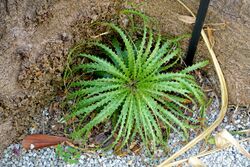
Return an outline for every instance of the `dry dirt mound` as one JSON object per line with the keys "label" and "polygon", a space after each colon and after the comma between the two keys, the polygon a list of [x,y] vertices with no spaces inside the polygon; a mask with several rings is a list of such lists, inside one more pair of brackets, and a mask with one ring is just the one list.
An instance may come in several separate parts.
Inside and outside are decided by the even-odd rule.
{"label": "dry dirt mound", "polygon": [[[0,122],[4,122],[6,118],[11,119],[13,124],[12,131],[17,131],[9,136],[9,142],[4,143],[0,142],[0,149],[13,140],[16,136],[22,134],[24,129],[32,124],[35,113],[40,111],[40,107],[44,106],[47,102],[51,100],[62,86],[62,74],[69,48],[75,43],[80,40],[84,40],[93,34],[95,30],[90,30],[90,23],[96,20],[110,20],[115,14],[119,4],[109,0],[94,0],[90,1],[86,0],[80,1],[75,0],[71,1],[63,0],[59,1],[51,0],[44,1],[36,0],[26,0],[22,1],[10,0],[0,1],[0,4],[0,67]],[[6,133],[5,131],[1,131],[1,127],[7,126],[5,124],[0,124],[0,133]]]}
{"label": "dry dirt mound", "polygon": [[[250,72],[250,43],[249,39],[250,31],[250,1],[242,0],[211,0],[209,10],[205,24],[226,23],[225,29],[223,29],[219,26],[211,27],[216,29],[214,32],[215,42],[214,49],[223,71],[228,85],[229,93],[229,99],[231,104],[237,104],[246,105],[250,104],[250,77],[249,79]],[[151,0],[144,3],[144,5],[140,7],[151,15],[156,17],[159,21],[163,32],[169,33],[170,32],[177,35],[189,32],[191,33],[192,25],[183,23],[178,19],[179,15],[189,15],[185,8],[180,5],[176,0]],[[201,40],[197,54],[198,59],[201,57],[210,58],[207,50],[203,42]],[[198,0],[183,0],[192,10],[196,12],[198,8],[199,2]],[[211,65],[209,72],[211,73],[211,77],[217,78],[213,72],[213,68]],[[219,86],[218,83],[214,83],[215,88]]]}

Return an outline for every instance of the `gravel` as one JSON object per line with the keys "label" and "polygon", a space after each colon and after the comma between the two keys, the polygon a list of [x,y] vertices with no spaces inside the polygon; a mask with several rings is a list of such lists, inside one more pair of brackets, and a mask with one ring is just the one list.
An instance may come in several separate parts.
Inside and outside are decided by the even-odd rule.
{"label": "gravel", "polygon": [[[171,133],[169,141],[169,147],[170,151],[168,155],[165,154],[163,150],[159,149],[154,156],[155,158],[151,158],[144,153],[143,150],[141,154],[137,155],[132,153],[124,157],[120,157],[113,154],[112,151],[106,152],[105,153],[98,151],[95,153],[82,153],[79,160],[77,164],[68,164],[56,155],[55,149],[53,147],[40,149],[41,150],[31,150],[25,151],[20,144],[12,144],[4,151],[0,160],[0,167],[62,167],[68,166],[77,167],[83,166],[84,167],[142,167],[155,166],[177,151],[183,146],[179,141],[182,141],[181,137],[174,133]],[[203,163],[210,167],[250,167],[250,160],[239,152],[235,147],[230,147],[224,150],[199,158]],[[250,129],[250,123],[249,108],[240,107],[234,106],[230,106],[227,115],[224,119],[220,126],[214,131],[212,135],[225,128],[229,131],[235,130],[239,130]],[[214,98],[211,106],[208,110],[208,124],[211,124],[216,118],[218,114],[219,109],[218,108],[219,101]],[[187,158],[200,152],[201,147],[207,147],[207,145],[200,142],[197,145],[177,159]],[[248,151],[250,153],[250,142],[247,141],[240,144]],[[241,139],[247,136],[234,135],[234,138]],[[192,136],[195,137],[194,133]]]}
{"label": "gravel", "polygon": [[72,165],[65,163],[62,159],[57,156],[54,148],[46,148],[38,150],[32,150],[26,151],[22,149],[20,151],[19,155],[13,152],[14,149],[19,149],[21,146],[18,144],[13,144],[5,150],[3,159],[1,160],[0,165],[2,167],[10,167],[14,166],[27,167],[25,166],[34,167],[51,167],[56,166],[60,167],[69,166],[76,167],[80,166],[93,167],[100,167],[98,166],[107,167],[115,167],[138,166],[148,166],[147,162],[149,159],[142,158],[141,156],[134,156],[132,155],[121,158],[121,157],[113,155],[112,153],[107,153],[106,155],[102,156],[98,153],[94,154],[89,154],[83,153],[80,158],[78,163],[76,164],[72,164]]}
{"label": "gravel", "polygon": [[[231,147],[222,151],[206,156],[201,158],[201,161],[205,163],[208,166],[229,167],[249,167],[250,165],[250,159],[249,159],[241,154],[239,152],[235,147]],[[250,142],[245,142],[241,144],[249,153],[250,151]]]}

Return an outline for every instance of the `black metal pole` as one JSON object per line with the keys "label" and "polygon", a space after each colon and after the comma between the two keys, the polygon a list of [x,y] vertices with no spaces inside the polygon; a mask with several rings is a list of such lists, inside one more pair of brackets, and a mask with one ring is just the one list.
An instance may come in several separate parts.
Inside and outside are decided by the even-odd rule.
{"label": "black metal pole", "polygon": [[190,40],[190,41],[185,61],[188,66],[191,65],[192,65],[194,56],[196,51],[200,36],[203,25],[205,19],[209,4],[210,0],[200,0],[200,3],[197,15],[195,24],[193,29],[192,36]]}

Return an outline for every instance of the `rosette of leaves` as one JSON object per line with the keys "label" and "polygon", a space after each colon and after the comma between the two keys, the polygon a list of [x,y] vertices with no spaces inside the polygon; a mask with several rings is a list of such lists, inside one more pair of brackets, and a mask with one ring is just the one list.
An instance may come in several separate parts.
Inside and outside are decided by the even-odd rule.
{"label": "rosette of leaves", "polygon": [[[107,122],[112,117],[117,118],[113,122],[112,131],[108,139],[115,136],[114,141],[107,148],[113,148],[117,146],[123,148],[138,135],[146,147],[154,150],[158,144],[166,144],[166,135],[169,128],[187,138],[188,130],[191,126],[191,123],[196,123],[199,121],[184,113],[184,111],[193,112],[188,105],[192,104],[197,106],[202,109],[205,105],[205,96],[201,88],[196,82],[195,78],[189,73],[208,64],[207,62],[202,62],[186,68],[182,70],[176,70],[172,72],[180,56],[181,50],[176,44],[176,40],[163,40],[159,33],[156,37],[148,24],[149,20],[148,17],[136,11],[126,10],[125,13],[130,13],[142,17],[144,22],[143,31],[141,38],[135,41],[120,27],[112,23],[103,23],[112,29],[119,37],[118,41],[115,37],[110,45],[92,41],[91,45],[98,47],[102,50],[104,54],[96,55],[82,53],[78,56],[90,60],[88,63],[78,64],[73,69],[74,72],[81,72],[97,75],[91,80],[81,80],[71,83],[70,87],[77,88],[67,96],[70,99],[77,99],[76,103],[67,119],[77,118],[83,122],[77,125],[72,135],[75,138],[83,138],[85,142],[94,127],[101,123]],[[199,112],[195,115],[201,115]]]}

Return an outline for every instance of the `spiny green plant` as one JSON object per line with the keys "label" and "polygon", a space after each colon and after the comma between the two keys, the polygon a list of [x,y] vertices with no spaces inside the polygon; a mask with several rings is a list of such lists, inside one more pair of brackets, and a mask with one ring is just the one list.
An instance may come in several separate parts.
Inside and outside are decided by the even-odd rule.
{"label": "spiny green plant", "polygon": [[[89,42],[93,46],[98,47],[105,53],[98,56],[89,54],[82,53],[78,56],[90,60],[90,62],[75,65],[73,69],[73,74],[81,72],[94,74],[95,78],[91,80],[82,80],[70,83],[70,87],[75,89],[68,95],[68,99],[75,99],[75,105],[72,109],[71,113],[67,116],[67,120],[78,117],[79,123],[72,134],[72,138],[81,138],[86,141],[94,127],[101,123],[104,123],[112,117],[117,118],[113,122],[113,128],[109,138],[104,143],[108,141],[112,136],[116,136],[114,141],[106,148],[113,148],[117,146],[122,148],[138,134],[147,148],[154,150],[158,144],[166,144],[165,136],[168,130],[171,129],[187,138],[188,136],[188,129],[192,127],[191,123],[196,123],[199,121],[187,115],[184,111],[193,112],[187,104],[187,101],[199,107],[202,112],[205,106],[205,96],[201,88],[196,82],[194,77],[189,73],[206,65],[207,61],[201,62],[181,70],[174,70],[177,72],[170,72],[176,65],[180,56],[181,50],[178,46],[176,40],[163,40],[160,34],[155,37],[152,28],[148,25],[150,18],[141,13],[133,10],[125,10],[124,13],[128,13],[142,17],[144,22],[142,37],[136,41],[121,28],[113,23],[102,23],[114,30],[119,37],[119,39],[113,37],[111,46],[97,42]],[[201,117],[202,113],[195,113]]]}

